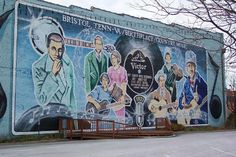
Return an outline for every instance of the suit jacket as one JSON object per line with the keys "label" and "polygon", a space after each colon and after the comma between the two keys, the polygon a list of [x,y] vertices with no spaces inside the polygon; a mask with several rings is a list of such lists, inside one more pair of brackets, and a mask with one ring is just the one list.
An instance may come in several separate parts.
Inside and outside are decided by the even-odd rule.
{"label": "suit jacket", "polygon": [[52,72],[52,68],[53,62],[48,54],[46,54],[32,64],[32,71],[34,87],[35,95],[37,100],[40,105],[46,105],[49,103],[59,103],[67,105],[71,111],[76,111],[77,107],[74,92],[75,81],[73,65],[71,61],[68,56],[64,53],[62,60],[62,67],[59,73],[55,76]]}
{"label": "suit jacket", "polygon": [[[197,103],[199,105],[201,104],[203,100],[207,95],[207,85],[205,81],[200,75],[197,71],[195,74],[195,79],[193,87],[191,86],[190,79],[191,78],[187,77],[185,83],[184,82],[184,87],[179,99],[179,108],[182,109],[183,109],[182,100],[185,99],[186,103],[189,104],[194,98],[194,97],[193,93],[197,92],[198,93],[198,97],[199,99]],[[201,108],[200,107],[201,111],[203,111],[207,112],[207,102],[205,102]]]}
{"label": "suit jacket", "polygon": [[[182,79],[183,76],[179,76],[179,75],[174,73],[173,68],[173,64],[172,64],[170,69],[168,69],[166,64],[164,64],[162,68],[163,72],[165,73],[167,77],[166,79],[165,86],[170,93],[171,95],[172,102],[175,102],[177,93],[176,85],[176,81],[180,81],[178,80]],[[174,90],[171,90],[171,86],[172,88]]]}
{"label": "suit jacket", "polygon": [[107,56],[102,51],[101,62],[101,70],[99,73],[99,66],[97,61],[96,54],[95,50],[93,50],[86,55],[84,63],[84,67],[85,81],[85,88],[87,93],[91,92],[98,83],[99,81],[100,76],[103,72],[107,72],[108,65]]}

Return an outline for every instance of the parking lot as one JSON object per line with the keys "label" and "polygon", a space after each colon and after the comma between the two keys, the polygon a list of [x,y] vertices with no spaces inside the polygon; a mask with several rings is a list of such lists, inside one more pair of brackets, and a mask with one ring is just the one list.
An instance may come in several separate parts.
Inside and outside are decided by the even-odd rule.
{"label": "parking lot", "polygon": [[24,143],[12,144],[0,144],[0,157],[20,157],[18,156],[27,157],[80,157],[146,157],[212,157],[236,157],[236,151],[235,146],[236,142],[236,131],[219,131],[215,132],[206,132],[184,133],[178,134],[173,137],[153,137],[132,139],[98,140],[75,140],[71,141],[49,142]]}

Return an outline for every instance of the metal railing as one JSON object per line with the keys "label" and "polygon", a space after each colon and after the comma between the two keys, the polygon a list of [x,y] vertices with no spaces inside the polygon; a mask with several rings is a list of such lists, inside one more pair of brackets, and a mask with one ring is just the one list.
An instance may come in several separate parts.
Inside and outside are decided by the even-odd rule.
{"label": "metal railing", "polygon": [[[125,137],[133,136],[137,136],[141,135],[142,128],[137,126],[132,125],[113,121],[114,120],[105,120],[97,119],[95,120],[87,119],[59,118],[59,133],[64,133],[64,137],[68,137],[71,139],[74,137],[79,137],[82,139],[87,136],[94,137],[109,137],[114,139],[116,137],[127,136]],[[155,129],[158,130],[161,128],[168,130],[171,130],[171,125],[168,119],[166,118],[156,118],[156,122]]]}

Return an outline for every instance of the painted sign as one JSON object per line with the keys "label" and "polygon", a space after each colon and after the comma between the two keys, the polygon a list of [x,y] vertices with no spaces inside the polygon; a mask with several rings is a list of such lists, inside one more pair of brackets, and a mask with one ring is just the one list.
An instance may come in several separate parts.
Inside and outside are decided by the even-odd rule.
{"label": "painted sign", "polygon": [[164,117],[168,117],[172,123],[179,123],[185,125],[191,125],[208,124],[207,89],[206,51],[204,48],[161,37],[131,29],[87,19],[68,13],[52,10],[38,6],[28,4],[18,3],[16,12],[14,73],[13,120],[13,133],[18,134],[23,134],[27,132],[56,130],[56,121],[58,117],[72,117],[82,119],[108,119],[135,125],[142,127],[149,127],[153,126],[155,122],[154,118]]}

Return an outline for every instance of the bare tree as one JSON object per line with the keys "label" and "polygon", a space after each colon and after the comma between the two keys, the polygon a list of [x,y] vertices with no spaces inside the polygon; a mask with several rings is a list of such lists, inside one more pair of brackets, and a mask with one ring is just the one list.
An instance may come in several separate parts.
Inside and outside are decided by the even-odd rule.
{"label": "bare tree", "polygon": [[236,74],[234,73],[229,73],[226,77],[226,81],[228,85],[227,89],[231,90],[232,91],[236,91]]}
{"label": "bare tree", "polygon": [[[226,58],[226,62],[228,66],[236,66],[236,0],[140,0],[140,3],[130,4],[135,8],[144,11],[153,13],[155,15],[156,19],[160,20],[163,18],[168,18],[177,16],[184,15],[190,19],[188,23],[192,25],[192,27],[196,27],[206,29],[210,31],[221,31],[224,35],[224,47],[227,53]],[[218,41],[221,42],[223,41]]]}

